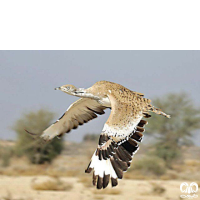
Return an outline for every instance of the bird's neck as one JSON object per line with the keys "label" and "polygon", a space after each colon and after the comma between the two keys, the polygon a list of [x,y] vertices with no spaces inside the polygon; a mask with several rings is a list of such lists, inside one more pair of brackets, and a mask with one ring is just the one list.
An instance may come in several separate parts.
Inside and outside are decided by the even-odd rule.
{"label": "bird's neck", "polygon": [[89,92],[85,91],[84,93],[78,93],[73,96],[75,96],[83,98],[88,98],[92,99],[99,100],[99,97],[94,95],[95,94],[93,94]]}

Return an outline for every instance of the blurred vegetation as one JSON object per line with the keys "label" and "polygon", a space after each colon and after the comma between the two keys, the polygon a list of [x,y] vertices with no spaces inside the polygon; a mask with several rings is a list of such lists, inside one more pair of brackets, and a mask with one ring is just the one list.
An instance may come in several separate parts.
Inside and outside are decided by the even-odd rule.
{"label": "blurred vegetation", "polygon": [[153,185],[152,192],[153,194],[158,195],[162,195],[166,190],[163,186],[157,183],[152,182],[152,187]]}
{"label": "blurred vegetation", "polygon": [[83,137],[83,141],[95,141],[95,142],[99,140],[99,134],[87,134]]}
{"label": "blurred vegetation", "polygon": [[142,173],[147,175],[151,174],[151,173],[156,175],[158,176],[163,175],[166,171],[165,163],[164,162],[161,158],[154,156],[146,156],[140,159],[135,162],[134,162],[132,170],[138,170],[142,171]]}
{"label": "blurred vegetation", "polygon": [[41,182],[36,182],[36,180],[32,180],[32,185],[31,185],[34,190],[43,190],[60,191],[68,191],[72,189],[73,187],[72,183],[63,182],[63,181],[58,178],[53,178],[55,179],[50,178],[52,179],[48,179],[42,182],[40,181]]}
{"label": "blurred vegetation", "polygon": [[173,161],[181,156],[181,152],[180,147],[184,145],[193,145],[192,138],[195,130],[200,129],[200,108],[195,107],[195,106],[188,94],[184,93],[180,93],[178,94],[169,94],[163,97],[154,99],[153,101],[153,105],[161,109],[166,113],[171,115],[170,119],[165,118],[155,114],[153,114],[153,117],[148,120],[149,124],[148,125],[148,132],[154,135],[158,139],[155,145],[155,149],[154,154],[161,158],[165,161],[167,167],[170,167]]}
{"label": "blurred vegetation", "polygon": [[[22,118],[17,121],[13,127],[13,129],[17,134],[17,139],[15,149],[16,154],[19,156],[26,155],[32,163],[37,164],[41,164],[45,162],[50,162],[59,154],[60,154],[63,148],[63,139],[59,139],[55,138],[55,139],[48,143],[43,142],[39,137],[42,133],[50,124],[54,116],[54,114],[53,113],[42,109],[36,112],[31,112],[23,115]],[[29,131],[38,135],[34,138],[25,131],[25,129]]]}
{"label": "blurred vegetation", "polygon": [[0,166],[4,167],[8,167],[10,164],[10,160],[14,153],[13,150],[13,148],[9,146],[4,146],[0,145]]}

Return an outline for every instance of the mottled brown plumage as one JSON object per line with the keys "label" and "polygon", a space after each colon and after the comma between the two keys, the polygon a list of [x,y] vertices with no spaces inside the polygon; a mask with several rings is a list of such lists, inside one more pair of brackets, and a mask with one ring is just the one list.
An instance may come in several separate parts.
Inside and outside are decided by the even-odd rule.
{"label": "mottled brown plumage", "polygon": [[145,96],[141,93],[138,93],[130,90],[119,84],[114,83],[106,81],[100,81],[96,83],[91,87],[86,90],[87,91],[95,96],[97,96],[100,98],[99,102],[101,103],[101,99],[103,99],[109,98],[111,105],[112,110],[110,115],[106,123],[109,126],[116,127],[118,130],[118,127],[126,127],[130,125],[134,121],[138,121],[138,119],[142,117],[146,117],[151,112],[169,117],[169,116],[164,113],[160,110],[155,108],[150,104],[152,100],[142,97]]}

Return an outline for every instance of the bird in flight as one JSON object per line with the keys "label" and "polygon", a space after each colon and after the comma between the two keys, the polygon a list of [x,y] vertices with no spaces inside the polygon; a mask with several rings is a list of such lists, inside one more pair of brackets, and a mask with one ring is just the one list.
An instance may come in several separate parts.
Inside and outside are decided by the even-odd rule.
{"label": "bird in flight", "polygon": [[78,88],[72,85],[64,85],[54,89],[60,90],[70,95],[80,97],[80,99],[74,102],[60,118],[43,132],[41,136],[45,141],[49,141],[56,137],[61,137],[64,133],[69,133],[71,129],[75,129],[80,125],[84,124],[100,115],[105,114],[104,110],[108,108],[111,109],[110,115],[104,126],[99,138],[99,142],[97,147],[85,172],[90,173],[93,169],[93,185],[97,185],[97,189],[106,188],[108,185],[110,178],[112,187],[118,185],[118,179],[122,179],[124,173],[130,166],[133,156],[137,151],[139,147],[138,144],[142,141],[144,129],[144,125],[148,123],[141,118],[148,118],[152,116],[148,113],[151,112],[170,118],[170,115],[166,114],[159,109],[151,105],[151,100],[144,98],[142,93],[132,91],[119,84],[106,81],[99,81],[89,88],[88,89]]}

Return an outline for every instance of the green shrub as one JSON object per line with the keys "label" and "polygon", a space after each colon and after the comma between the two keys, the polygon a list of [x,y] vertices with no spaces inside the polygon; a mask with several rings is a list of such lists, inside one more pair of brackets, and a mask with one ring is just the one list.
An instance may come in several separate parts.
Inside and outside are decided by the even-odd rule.
{"label": "green shrub", "polygon": [[[63,141],[64,140],[55,138],[51,142],[47,143],[46,143],[39,137],[42,133],[50,124],[54,115],[53,114],[53,113],[46,110],[40,110],[36,112],[31,112],[27,114],[24,114],[24,116],[16,122],[13,128],[13,129],[17,134],[17,140],[15,148],[16,153],[18,156],[25,155],[27,156],[32,163],[37,164],[41,164],[45,162],[50,162],[59,154],[60,154],[63,148]],[[25,129],[29,131],[30,132],[37,134],[37,136],[33,138],[34,137],[25,132]]]}
{"label": "green shrub", "polygon": [[160,175],[164,174],[166,170],[165,163],[163,160],[155,156],[147,156],[143,158],[134,162],[133,167],[133,169],[141,170],[146,174],[152,173],[159,176]]}
{"label": "green shrub", "polygon": [[176,160],[176,159],[181,157],[181,153],[179,148],[175,145],[172,144],[168,142],[158,142],[155,146],[156,148],[154,154],[159,157],[163,159],[164,160],[167,167],[170,168],[171,168],[172,162]]}
{"label": "green shrub", "polygon": [[165,118],[155,114],[152,114],[152,117],[148,119],[149,123],[147,129],[149,134],[156,136],[155,150],[154,155],[158,156],[165,161],[168,168],[172,168],[172,162],[176,161],[178,157],[180,157],[182,153],[180,149],[182,145],[192,145],[192,138],[196,132],[200,127],[200,108],[195,105],[189,94],[183,93],[171,93],[173,94],[168,94],[164,97],[156,98],[152,101],[155,107],[162,109],[166,113],[171,115],[170,119]]}

